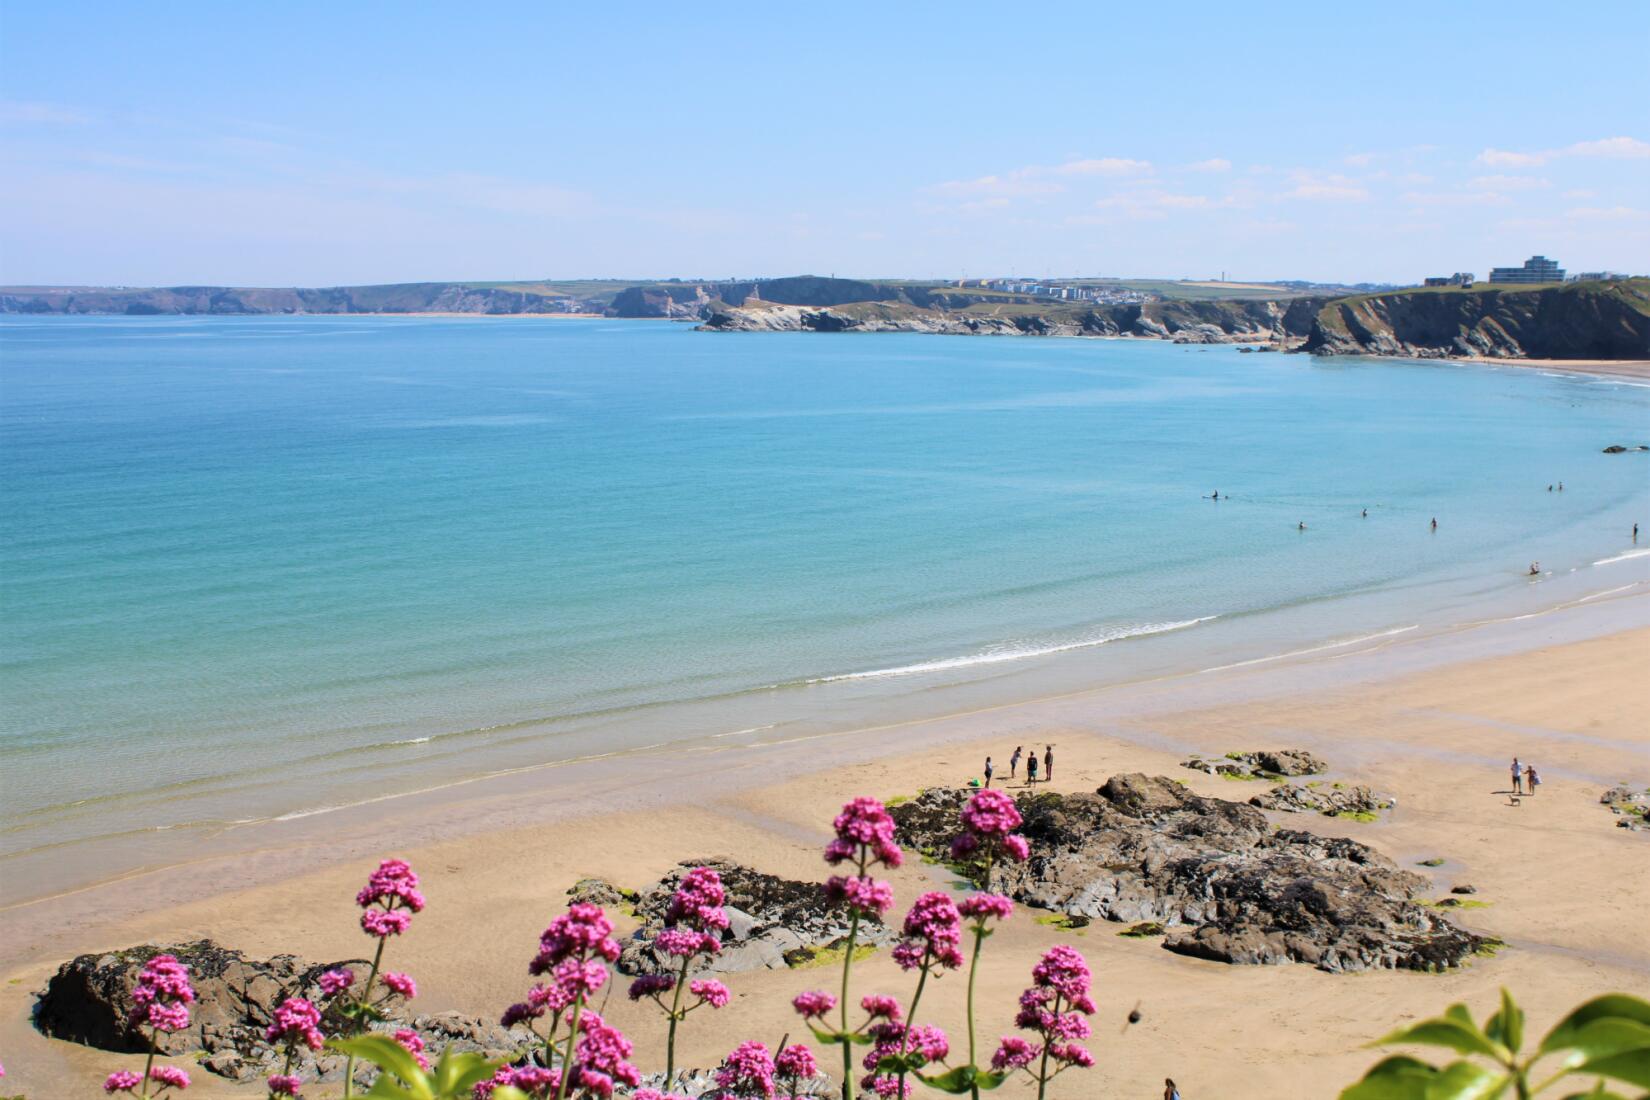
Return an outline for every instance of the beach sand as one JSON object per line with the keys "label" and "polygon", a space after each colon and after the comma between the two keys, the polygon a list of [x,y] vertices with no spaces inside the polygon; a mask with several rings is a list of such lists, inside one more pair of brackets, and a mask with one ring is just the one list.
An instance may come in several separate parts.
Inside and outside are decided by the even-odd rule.
{"label": "beach sand", "polygon": [[[776,874],[820,880],[830,817],[846,797],[861,793],[888,798],[975,774],[987,751],[1003,763],[1016,743],[1056,744],[1055,791],[1091,790],[1114,773],[1169,774],[1209,796],[1246,799],[1256,787],[1178,768],[1183,753],[1296,746],[1327,758],[1332,778],[1368,783],[1399,800],[1378,824],[1279,814],[1287,826],[1355,837],[1433,879],[1436,897],[1469,882],[1485,904],[1453,918],[1509,945],[1452,973],[1327,974],[1302,966],[1240,967],[1179,957],[1102,921],[1074,934],[1042,925],[1023,907],[987,945],[979,983],[984,1053],[1012,1029],[1013,1001],[1041,950],[1064,941],[1085,952],[1096,974],[1095,1069],[1061,1078],[1054,1097],[1156,1096],[1171,1075],[1189,1098],[1329,1098],[1379,1057],[1362,1045],[1403,1022],[1462,1000],[1486,1016],[1504,985],[1524,1002],[1535,1035],[1581,999],[1605,991],[1650,989],[1650,943],[1641,933],[1650,898],[1650,835],[1619,829],[1597,796],[1617,780],[1650,786],[1649,597],[1629,596],[1561,614],[1424,641],[1392,640],[1375,649],[1265,665],[1128,691],[1104,691],[940,721],[933,728],[872,731],[804,744],[696,749],[671,758],[664,780],[638,782],[610,762],[523,776],[515,788],[469,799],[503,822],[526,801],[553,803],[547,821],[451,834],[434,807],[424,829],[404,816],[404,843],[358,852],[349,817],[331,824],[330,863],[304,871],[305,849],[298,843],[0,911],[0,1057],[10,1074],[2,1091],[40,1098],[93,1095],[104,1073],[141,1061],[42,1038],[27,1023],[33,997],[60,960],[87,951],[208,936],[257,956],[290,951],[319,962],[363,952],[351,898],[378,855],[406,856],[422,874],[430,906],[389,950],[389,965],[419,979],[421,1008],[493,1016],[525,990],[537,936],[577,878],[597,874],[624,885],[643,886],[679,860],[723,854]],[[786,1003],[799,990],[832,987],[836,971],[800,970],[731,975],[734,1001],[715,1018],[698,1012],[683,1027],[681,1062],[710,1067],[739,1040],[802,1030]],[[661,1060],[662,1022],[617,994],[608,1016],[636,1039],[644,1072]],[[955,1051],[965,1046],[961,973],[924,998],[924,1017],[949,1029]],[[881,951],[855,969],[855,991],[909,995],[911,983]],[[914,859],[894,875],[899,909],[949,876]],[[1535,763],[1546,780],[1539,795],[1511,805],[1505,766],[1513,754]],[[259,1095],[198,1070],[190,1097]],[[1125,1016],[1139,1003],[1143,1020],[1125,1031]],[[307,1097],[334,1096],[338,1088],[308,1087]],[[1033,1095],[1016,1083],[995,1096]]]}
{"label": "beach sand", "polygon": [[1523,367],[1559,372],[1616,376],[1650,381],[1650,360],[1566,359],[1514,359],[1479,357],[1463,357],[1446,360],[1450,362],[1468,362],[1496,366]]}

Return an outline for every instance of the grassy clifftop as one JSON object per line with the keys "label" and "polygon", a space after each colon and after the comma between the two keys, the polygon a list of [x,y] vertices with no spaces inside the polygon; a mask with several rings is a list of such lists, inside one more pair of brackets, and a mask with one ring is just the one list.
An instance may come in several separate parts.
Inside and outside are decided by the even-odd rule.
{"label": "grassy clifftop", "polygon": [[1650,357],[1650,278],[1563,284],[1421,288],[1339,298],[1324,305],[1314,319],[1304,350],[1323,355],[1345,354],[1423,357],[1482,356],[1501,358],[1630,359]]}

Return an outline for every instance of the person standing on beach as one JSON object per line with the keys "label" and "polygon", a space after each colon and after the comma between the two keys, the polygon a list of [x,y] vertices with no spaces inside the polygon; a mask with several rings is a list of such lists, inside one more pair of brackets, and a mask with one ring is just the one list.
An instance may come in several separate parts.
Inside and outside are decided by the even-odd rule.
{"label": "person standing on beach", "polygon": [[1532,796],[1536,792],[1536,788],[1540,783],[1539,775],[1533,765],[1526,765],[1525,774],[1527,793]]}
{"label": "person standing on beach", "polygon": [[1171,1079],[1166,1078],[1163,1096],[1163,1100],[1181,1100],[1181,1095],[1175,1082]]}
{"label": "person standing on beach", "polygon": [[993,775],[993,767],[991,757],[988,755],[985,759],[983,771],[985,780],[984,785],[986,789],[990,788]]}
{"label": "person standing on beach", "polygon": [[1038,757],[1034,751],[1027,756],[1027,786],[1033,785],[1037,782]]}
{"label": "person standing on beach", "polygon": [[1045,782],[1052,782],[1053,759],[1052,746],[1047,745],[1043,759],[1044,769],[1044,778]]}
{"label": "person standing on beach", "polygon": [[1022,759],[1023,753],[1022,746],[1016,746],[1011,756],[1010,763],[1010,775],[1011,779],[1015,778],[1020,760]]}
{"label": "person standing on beach", "polygon": [[1632,540],[1635,544],[1638,540],[1639,528],[1639,524],[1635,522],[1632,528]]}
{"label": "person standing on beach", "polygon": [[1512,761],[1511,766],[1511,776],[1514,794],[1522,794],[1522,769],[1519,759],[1515,756]]}

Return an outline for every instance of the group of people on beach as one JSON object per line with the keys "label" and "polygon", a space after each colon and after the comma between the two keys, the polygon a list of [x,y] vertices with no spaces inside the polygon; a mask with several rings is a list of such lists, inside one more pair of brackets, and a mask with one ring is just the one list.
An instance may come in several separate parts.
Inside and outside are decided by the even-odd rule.
{"label": "group of people on beach", "polygon": [[[1010,758],[1010,780],[1016,778],[1020,764],[1023,758],[1026,764],[1026,785],[1030,786],[1039,782],[1039,759],[1034,746],[1029,754],[1025,753],[1023,746],[1016,746]],[[1041,760],[1042,768],[1042,781],[1051,782],[1054,763],[1054,756],[1051,744],[1046,746]],[[990,788],[995,771],[992,757],[986,756],[983,768],[984,788]]]}
{"label": "group of people on beach", "polygon": [[1513,786],[1512,795],[1533,795],[1542,781],[1537,771],[1532,764],[1524,764],[1515,756],[1512,761],[1510,767],[1511,778]]}

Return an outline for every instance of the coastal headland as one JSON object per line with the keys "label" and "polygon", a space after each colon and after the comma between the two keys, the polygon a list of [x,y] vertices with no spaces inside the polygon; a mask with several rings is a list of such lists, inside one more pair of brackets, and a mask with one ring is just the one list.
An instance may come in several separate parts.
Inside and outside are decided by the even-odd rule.
{"label": "coastal headland", "polygon": [[[1015,745],[1055,746],[1059,770],[1038,792],[1079,796],[1127,773],[1166,777],[1194,796],[1241,803],[1270,786],[1181,766],[1190,755],[1219,759],[1236,750],[1296,748],[1328,765],[1310,780],[1332,790],[1368,785],[1396,803],[1373,814],[1333,816],[1265,811],[1273,826],[1357,841],[1423,882],[1416,896],[1470,934],[1503,944],[1442,973],[1379,968],[1349,975],[1302,964],[1238,965],[1178,953],[1114,920],[1071,921],[1023,904],[989,945],[980,979],[984,1036],[1006,1034],[1031,961],[1051,944],[1068,941],[1086,954],[1096,973],[1095,1068],[1082,1083],[1086,1095],[1149,1095],[1169,1075],[1190,1095],[1321,1098],[1352,1082],[1374,1059],[1368,1040],[1457,1000],[1486,1012],[1504,986],[1542,1023],[1597,992],[1641,989],[1650,977],[1650,949],[1633,933],[1650,899],[1643,867],[1650,834],[1622,828],[1599,797],[1612,786],[1650,787],[1650,688],[1641,676],[1650,641],[1650,597],[1634,587],[1550,610],[1417,637],[1405,636],[847,734],[764,743],[761,733],[546,769],[262,827],[234,848],[49,897],[14,901],[0,912],[0,1040],[12,1090],[31,1096],[89,1095],[109,1070],[142,1060],[45,1038],[29,1025],[34,996],[67,958],[149,942],[180,943],[206,937],[261,959],[286,951],[314,960],[356,957],[363,949],[350,898],[380,856],[408,858],[421,872],[430,907],[393,947],[395,967],[418,977],[421,1011],[455,1010],[489,1020],[521,993],[536,937],[577,881],[595,876],[634,890],[686,860],[720,856],[783,878],[819,882],[830,816],[854,794],[904,801],[926,788],[966,783],[989,752],[1001,765]],[[827,983],[822,971],[790,966],[727,975],[735,999],[709,1027],[697,1017],[682,1035],[684,1064],[712,1066],[738,1036],[765,1034],[797,992]],[[952,878],[944,867],[912,859],[892,876],[900,908]],[[879,949],[857,968],[859,991],[906,992],[907,979]],[[650,1053],[659,1021],[617,995],[605,1011]],[[1545,780],[1538,796],[1510,799],[1505,769],[1512,755],[1537,764]],[[260,1091],[200,1071],[189,1095],[237,1097]],[[961,1029],[961,998],[937,997],[930,1022]]]}
{"label": "coastal headland", "polygon": [[1650,278],[1562,284],[1449,286],[1355,294],[1332,288],[1167,282],[1098,284],[1082,290],[1091,297],[1068,300],[947,283],[862,280],[799,276],[757,281],[419,283],[335,288],[125,287],[0,287],[0,313],[160,315],[360,314],[515,316],[596,316],[693,320],[709,332],[909,332],[951,335],[1131,337],[1189,343],[1254,345],[1255,350],[1414,358],[1650,363]]}

